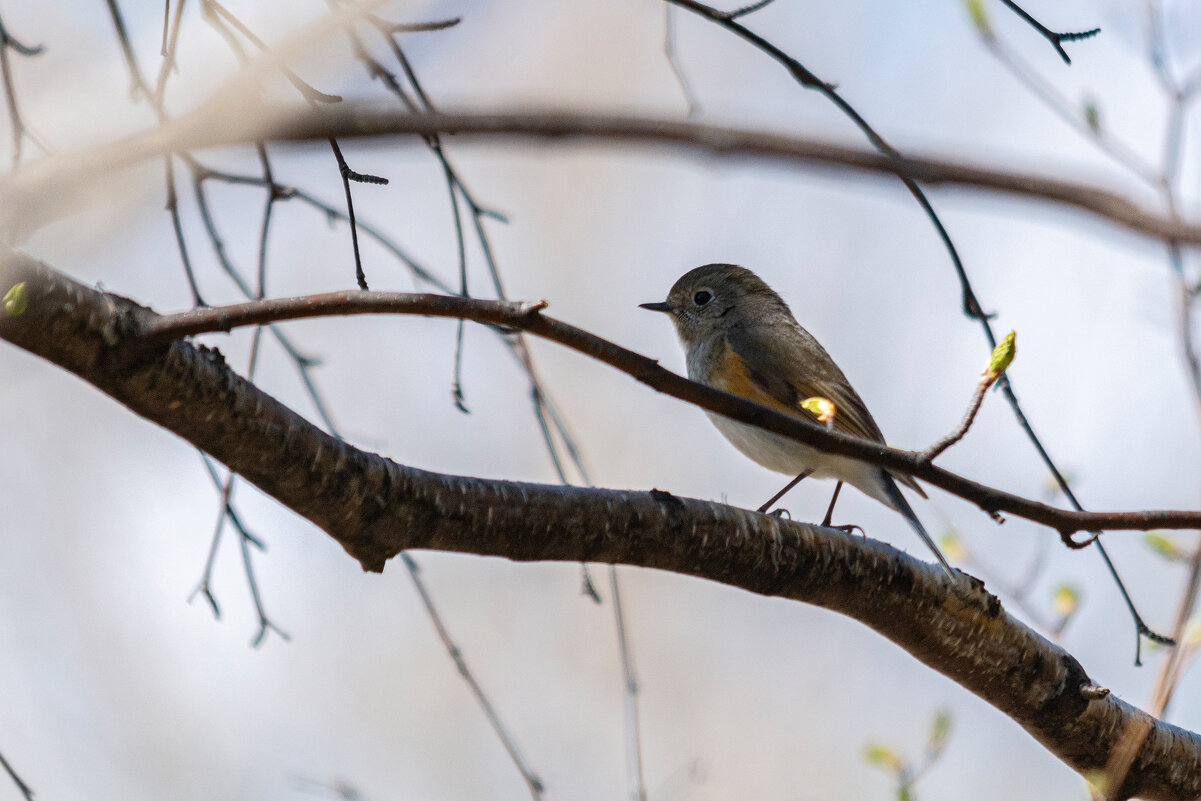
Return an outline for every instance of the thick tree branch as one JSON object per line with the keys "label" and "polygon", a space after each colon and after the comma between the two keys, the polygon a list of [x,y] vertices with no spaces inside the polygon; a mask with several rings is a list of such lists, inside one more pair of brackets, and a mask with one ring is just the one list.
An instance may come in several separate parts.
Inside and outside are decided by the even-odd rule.
{"label": "thick tree branch", "polygon": [[1078,209],[1137,233],[1191,247],[1201,246],[1201,224],[1151,211],[1114,192],[1088,184],[929,157],[890,157],[874,151],[814,139],[683,121],[554,110],[505,113],[410,113],[348,103],[316,113],[306,109],[278,107],[258,114],[222,112],[222,106],[206,107],[181,120],[86,152],[43,159],[0,181],[0,231],[28,232],[69,211],[63,204],[86,202],[113,175],[145,160],[173,152],[262,141],[325,141],[332,136],[345,138],[448,134],[499,139],[576,139],[605,144],[669,145],[715,155],[775,160],[815,167],[909,177],[927,186],[958,187],[1045,201]]}
{"label": "thick tree branch", "polygon": [[[406,467],[334,439],[234,373],[216,351],[181,341],[148,346],[140,333],[154,327],[159,316],[133,302],[83,286],[27,257],[7,251],[0,254],[0,286],[25,282],[23,296],[0,315],[0,336],[78,375],[128,407],[210,453],[289,508],[324,529],[367,569],[381,571],[387,559],[408,548],[426,548],[499,556],[516,560],[580,560],[630,564],[711,579],[755,592],[812,603],[856,618],[997,707],[1073,768],[1082,771],[1102,770],[1130,732],[1147,733],[1122,786],[1111,798],[1192,799],[1201,794],[1201,737],[1157,720],[1102,691],[1074,658],[1011,618],[979,581],[962,574],[957,580],[882,543],[840,532],[656,491],[646,493],[538,485],[440,475]],[[521,307],[512,310],[550,326],[548,319]]]}
{"label": "thick tree branch", "polygon": [[465,319],[525,331],[577,350],[628,374],[656,390],[709,410],[789,436],[825,451],[851,456],[913,475],[973,503],[990,513],[1007,512],[1070,534],[1078,531],[1201,527],[1201,511],[1084,512],[1058,508],[983,485],[931,464],[926,452],[905,451],[851,437],[691,381],[661,367],[657,361],[628,350],[585,331],[540,313],[546,304],[485,300],[442,295],[351,291],[264,300],[147,318],[131,336],[130,349],[165,345],[184,337],[229,330],[239,327],[316,317],[390,313]]}

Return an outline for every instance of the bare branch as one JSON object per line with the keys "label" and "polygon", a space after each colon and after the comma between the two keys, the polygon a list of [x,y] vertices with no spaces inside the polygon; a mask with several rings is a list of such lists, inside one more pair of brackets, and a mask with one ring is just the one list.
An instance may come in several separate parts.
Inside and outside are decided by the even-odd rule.
{"label": "bare branch", "polygon": [[1100,33],[1100,27],[1078,32],[1053,32],[1028,13],[1013,0],[1001,0],[1004,4],[1032,27],[1041,35],[1048,40],[1066,64],[1071,64],[1071,59],[1061,44],[1066,41],[1076,41],[1090,38]]}
{"label": "bare branch", "polygon": [[295,108],[266,109],[274,124],[261,125],[245,120],[206,126],[176,125],[143,133],[86,152],[44,159],[0,181],[0,227],[28,232],[69,211],[63,205],[66,187],[77,191],[142,161],[176,151],[267,141],[323,141],[329,138],[382,137],[405,135],[456,134],[459,139],[477,138],[578,140],[619,145],[675,145],[697,153],[790,162],[806,166],[892,175],[902,173],[927,186],[969,189],[1044,201],[1081,210],[1137,233],[1194,248],[1201,247],[1201,222],[1173,218],[1153,212],[1110,190],[1080,182],[960,162],[933,156],[890,159],[873,151],[813,138],[674,120],[555,110],[522,112],[414,114],[348,103],[316,116]]}

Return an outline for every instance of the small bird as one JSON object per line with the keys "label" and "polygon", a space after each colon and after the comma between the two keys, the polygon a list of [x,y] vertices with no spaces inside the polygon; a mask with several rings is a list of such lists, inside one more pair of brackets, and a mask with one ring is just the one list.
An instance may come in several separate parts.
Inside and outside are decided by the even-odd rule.
{"label": "small bird", "polygon": [[[664,302],[641,304],[641,308],[670,314],[686,354],[688,378],[793,416],[813,420],[818,416],[800,405],[809,398],[826,399],[834,404],[833,429],[883,445],[884,437],[859,395],[827,352],[810,333],[800,326],[782,297],[750,270],[730,264],[708,264],[689,271],[677,280]],[[710,412],[709,417],[719,430],[739,451],[770,470],[798,476],[759,511],[764,511],[805,476],[839,480],[823,525],[828,525],[842,481],[903,515],[951,576],[955,574],[896,485],[898,481],[927,497],[911,476],[891,473],[883,468],[822,450]]]}

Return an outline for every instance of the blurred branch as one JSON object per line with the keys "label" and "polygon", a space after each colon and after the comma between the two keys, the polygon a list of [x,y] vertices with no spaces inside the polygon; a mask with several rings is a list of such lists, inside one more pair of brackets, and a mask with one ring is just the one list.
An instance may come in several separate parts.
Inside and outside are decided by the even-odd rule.
{"label": "blurred branch", "polygon": [[1201,247],[1201,221],[1180,220],[1148,210],[1118,193],[1097,186],[1030,173],[1000,169],[936,157],[890,158],[870,150],[817,139],[683,121],[553,110],[503,113],[409,113],[350,103],[315,114],[296,108],[266,109],[273,122],[232,119],[219,125],[203,125],[195,118],[129,137],[89,151],[43,159],[0,181],[0,225],[7,229],[30,230],[58,217],[64,201],[62,186],[78,190],[141,162],[174,151],[252,143],[260,140],[287,141],[326,140],[332,135],[342,138],[453,134],[462,139],[474,137],[512,139],[576,139],[616,145],[675,145],[697,153],[793,162],[807,166],[891,175],[903,174],[925,185],[972,189],[1053,203],[1081,210],[1135,232],[1190,247]]}
{"label": "blurred branch", "polygon": [[[233,372],[216,351],[181,342],[149,348],[139,334],[153,328],[158,315],[130,301],[82,285],[10,250],[0,261],[0,286],[26,285],[0,318],[0,336],[73,372],[138,413],[209,452],[278,501],[326,531],[368,570],[381,571],[388,559],[406,549],[425,548],[499,556],[517,560],[583,560],[636,565],[703,577],[755,592],[812,603],[857,618],[1001,710],[1079,772],[1103,770],[1118,751],[1126,764],[1123,732],[1147,730],[1113,798],[1192,799],[1201,794],[1201,774],[1181,768],[1201,762],[1201,737],[1147,716],[1098,687],[1070,654],[1052,645],[1009,616],[979,582],[963,574],[955,580],[881,542],[663,492],[613,491],[446,476],[410,468],[355,448],[323,432]],[[460,308],[492,308],[491,323],[522,322],[533,333],[555,330],[571,342],[584,343],[588,335],[517,305],[441,298]],[[642,380],[673,380],[676,387],[691,385],[642,358],[608,344],[606,360],[635,366]],[[715,393],[704,407],[792,435],[768,415],[735,408],[734,397]],[[871,448],[882,461],[888,449]]]}
{"label": "blurred branch", "polygon": [[44,53],[44,45],[33,46],[25,45],[9,33],[2,20],[0,20],[0,77],[2,81],[12,135],[13,147],[11,166],[15,169],[21,160],[23,140],[28,137],[46,154],[50,150],[29,128],[20,111],[12,73],[12,65],[9,55],[10,50],[23,57],[35,57]]}

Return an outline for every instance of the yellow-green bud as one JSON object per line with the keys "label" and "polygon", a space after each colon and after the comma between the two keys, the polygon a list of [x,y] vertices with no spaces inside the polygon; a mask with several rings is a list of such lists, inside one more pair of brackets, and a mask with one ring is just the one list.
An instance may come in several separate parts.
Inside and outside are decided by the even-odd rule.
{"label": "yellow-green bud", "polygon": [[948,531],[941,536],[939,543],[940,548],[944,555],[953,562],[963,562],[967,555],[967,550],[959,536],[953,531]]}
{"label": "yellow-green bud", "polygon": [[1180,561],[1183,556],[1180,548],[1172,536],[1165,532],[1159,531],[1149,531],[1144,536],[1144,543],[1163,558],[1173,561]]}
{"label": "yellow-green bud", "polygon": [[903,767],[902,759],[897,753],[887,746],[876,743],[869,743],[864,750],[864,757],[867,762],[875,766],[898,771]]}
{"label": "yellow-green bud", "polygon": [[933,720],[928,738],[927,747],[930,751],[941,751],[945,746],[949,737],[952,723],[952,716],[949,710],[943,709],[937,712]]}
{"label": "yellow-green bud", "polygon": [[985,372],[985,376],[988,380],[993,381],[1003,374],[1013,361],[1016,354],[1016,333],[1011,330],[994,349]]}
{"label": "yellow-green bud", "polygon": [[1201,619],[1194,617],[1189,620],[1184,629],[1183,638],[1183,645],[1190,647],[1195,647],[1201,643]]}
{"label": "yellow-green bud", "polygon": [[980,35],[992,37],[993,32],[982,0],[966,0],[966,6],[971,20]]}
{"label": "yellow-green bud", "polygon": [[1084,119],[1087,125],[1092,132],[1097,133],[1101,132],[1101,118],[1100,109],[1095,99],[1089,98],[1084,101],[1083,111]]}
{"label": "yellow-green bud", "polygon": [[1075,613],[1079,607],[1080,593],[1074,585],[1064,583],[1056,586],[1053,592],[1053,607],[1059,616],[1065,618]]}
{"label": "yellow-green bud", "polygon": [[28,304],[28,299],[25,282],[20,282],[9,289],[5,294],[2,301],[4,310],[8,315],[18,316],[22,314],[27,310]]}

